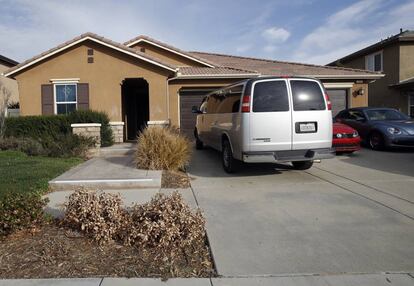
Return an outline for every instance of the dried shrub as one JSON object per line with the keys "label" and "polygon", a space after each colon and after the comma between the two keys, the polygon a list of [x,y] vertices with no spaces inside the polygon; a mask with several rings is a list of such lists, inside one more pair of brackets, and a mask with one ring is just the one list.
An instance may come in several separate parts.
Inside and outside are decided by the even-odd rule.
{"label": "dried shrub", "polygon": [[177,191],[169,195],[157,194],[150,202],[140,205],[135,205],[130,212],[129,220],[125,225],[123,230],[120,235],[124,242],[147,250],[151,250],[155,253],[154,260],[168,265],[173,273],[178,261],[186,260],[189,265],[201,257],[208,257],[208,249],[206,244],[205,229],[205,221],[199,209],[193,212]]}
{"label": "dried shrub", "polygon": [[172,128],[154,127],[148,127],[139,135],[137,147],[135,154],[135,161],[138,168],[154,170],[176,170],[183,169],[189,162],[191,154],[191,145],[189,140],[185,136],[180,135],[178,131]]}
{"label": "dried shrub", "polygon": [[40,195],[35,193],[20,193],[8,192],[0,198],[0,236],[8,235],[16,231],[32,227],[43,222],[45,217],[43,210],[47,203],[47,199],[42,199]]}
{"label": "dried shrub", "polygon": [[77,190],[69,196],[64,219],[64,223],[70,227],[86,234],[96,241],[102,243],[110,241],[114,239],[125,220],[126,212],[123,207],[121,198],[119,194],[111,194],[93,191],[82,188]]}

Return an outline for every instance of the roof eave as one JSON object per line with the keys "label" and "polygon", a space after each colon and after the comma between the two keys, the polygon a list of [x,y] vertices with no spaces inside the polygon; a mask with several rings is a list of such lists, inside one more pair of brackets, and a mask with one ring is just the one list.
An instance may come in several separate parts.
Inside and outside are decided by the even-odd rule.
{"label": "roof eave", "polygon": [[140,42],[145,42],[160,48],[181,56],[194,61],[200,63],[209,67],[214,68],[215,66],[211,64],[206,62],[190,56],[179,52],[164,46],[156,43],[147,39],[141,38],[126,44],[127,47],[130,47]]}
{"label": "roof eave", "polygon": [[90,36],[86,36],[69,44],[62,47],[43,56],[31,61],[24,65],[16,69],[12,68],[13,70],[9,72],[3,72],[4,76],[9,77],[13,77],[17,73],[45,59],[69,48],[85,41],[90,40],[103,45],[125,53],[134,57],[153,64],[176,73],[177,69],[168,66],[157,62],[126,50],[124,50],[115,46],[95,38]]}
{"label": "roof eave", "polygon": [[312,77],[320,79],[356,79],[354,80],[363,79],[379,79],[385,76],[384,74],[364,74],[360,75],[356,74],[358,75],[303,75],[305,76]]}
{"label": "roof eave", "polygon": [[257,77],[261,75],[259,74],[222,74],[218,75],[206,74],[201,74],[197,75],[178,75],[172,79],[217,79],[236,78],[246,78]]}

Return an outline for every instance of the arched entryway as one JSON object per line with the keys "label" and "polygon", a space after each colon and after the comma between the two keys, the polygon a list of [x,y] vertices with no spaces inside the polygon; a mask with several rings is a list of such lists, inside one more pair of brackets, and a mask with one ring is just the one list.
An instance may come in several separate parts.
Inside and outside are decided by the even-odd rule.
{"label": "arched entryway", "polygon": [[149,93],[148,82],[142,78],[126,78],[122,83],[122,111],[123,119],[125,123],[125,140],[136,140],[137,134],[146,127],[147,123],[149,120]]}

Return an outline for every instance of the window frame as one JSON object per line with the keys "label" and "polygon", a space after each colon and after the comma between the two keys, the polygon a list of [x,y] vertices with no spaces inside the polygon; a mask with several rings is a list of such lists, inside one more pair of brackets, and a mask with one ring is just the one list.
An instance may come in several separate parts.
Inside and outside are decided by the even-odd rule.
{"label": "window frame", "polygon": [[[78,93],[77,95],[78,89],[78,85],[77,87],[78,82],[73,81],[67,82],[55,82],[53,83],[54,101],[54,114],[57,115],[58,115],[57,109],[58,105],[67,104],[75,104],[75,110],[77,110],[78,106]],[[57,102],[57,91],[56,87],[59,86],[66,86],[68,85],[74,85],[75,87],[75,101],[69,101]]]}
{"label": "window frame", "polygon": [[[383,72],[384,69],[383,64],[383,50],[376,52],[365,56],[365,69],[370,71],[377,72]],[[380,55],[381,57],[380,63],[381,67],[380,70],[375,70],[375,57],[376,55]],[[368,62],[370,57],[374,58],[373,59],[373,70],[369,69]]]}

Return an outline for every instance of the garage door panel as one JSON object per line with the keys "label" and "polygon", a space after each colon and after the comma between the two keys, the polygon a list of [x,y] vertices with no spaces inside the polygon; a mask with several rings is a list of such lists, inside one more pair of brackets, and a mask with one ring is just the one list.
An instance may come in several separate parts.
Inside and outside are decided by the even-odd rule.
{"label": "garage door panel", "polygon": [[342,110],[347,108],[347,89],[327,89],[327,92],[330,98],[330,99],[332,106],[332,115],[335,116]]}
{"label": "garage door panel", "polygon": [[192,106],[199,106],[206,94],[216,89],[197,89],[195,90],[181,90],[179,94],[180,98],[180,129],[181,133],[187,136],[192,139],[194,138],[193,133],[196,122],[196,114],[192,114]]}

